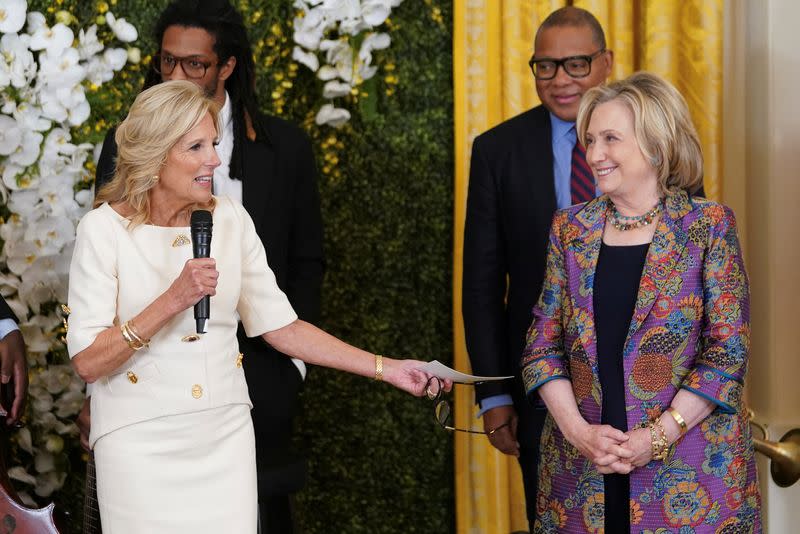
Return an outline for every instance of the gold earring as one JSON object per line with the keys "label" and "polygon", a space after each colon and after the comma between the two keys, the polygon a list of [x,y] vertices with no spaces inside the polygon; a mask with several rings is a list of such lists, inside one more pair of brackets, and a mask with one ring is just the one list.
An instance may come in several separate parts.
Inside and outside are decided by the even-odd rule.
{"label": "gold earring", "polygon": [[158,175],[153,175],[152,180],[156,183],[160,180],[160,176]]}

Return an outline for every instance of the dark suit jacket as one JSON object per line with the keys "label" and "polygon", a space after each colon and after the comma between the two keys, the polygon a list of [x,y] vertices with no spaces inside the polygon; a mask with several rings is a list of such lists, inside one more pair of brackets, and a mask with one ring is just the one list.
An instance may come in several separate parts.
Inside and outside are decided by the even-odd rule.
{"label": "dark suit jacket", "polygon": [[[315,161],[309,139],[299,128],[275,117],[263,116],[262,120],[269,139],[253,141],[245,139],[243,148],[243,204],[255,223],[255,228],[265,247],[269,264],[275,275],[279,286],[285,293],[300,318],[315,323],[320,317],[320,293],[324,269],[322,224]],[[244,368],[254,408],[252,412],[256,437],[259,490],[259,497],[295,492],[303,486],[305,478],[305,463],[291,448],[292,419],[297,409],[297,396],[302,386],[300,374],[289,358],[271,348],[259,338],[247,338],[240,324],[238,336],[241,351],[245,354]],[[113,177],[117,149],[112,129],[106,137],[98,164],[96,190]],[[214,240],[226,236],[214,236],[212,240],[212,256]]]}
{"label": "dark suit jacket", "polygon": [[[472,150],[464,241],[462,307],[467,347],[473,372],[479,375],[520,375],[519,365],[525,334],[531,322],[531,311],[541,289],[544,272],[547,241],[552,217],[557,207],[553,174],[553,160],[550,117],[546,108],[539,106],[506,121],[476,138]],[[512,394],[515,399],[522,398],[521,383],[517,381],[499,381],[476,386],[476,400],[503,393]]]}

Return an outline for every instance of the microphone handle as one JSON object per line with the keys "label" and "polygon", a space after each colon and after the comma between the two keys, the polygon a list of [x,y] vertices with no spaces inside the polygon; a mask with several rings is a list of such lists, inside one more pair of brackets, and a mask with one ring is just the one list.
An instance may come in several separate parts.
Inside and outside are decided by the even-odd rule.
{"label": "microphone handle", "polygon": [[210,304],[210,297],[206,295],[194,305],[194,313],[196,324],[196,330],[197,334],[205,334],[207,331],[207,325],[210,314],[209,312]]}
{"label": "microphone handle", "polygon": [[[210,297],[207,295],[200,299],[194,306],[194,315],[196,323],[196,334],[204,334],[207,332],[208,320],[210,316]],[[206,258],[210,257],[210,248],[211,238],[210,231],[197,232],[193,237],[193,254],[195,258]]]}

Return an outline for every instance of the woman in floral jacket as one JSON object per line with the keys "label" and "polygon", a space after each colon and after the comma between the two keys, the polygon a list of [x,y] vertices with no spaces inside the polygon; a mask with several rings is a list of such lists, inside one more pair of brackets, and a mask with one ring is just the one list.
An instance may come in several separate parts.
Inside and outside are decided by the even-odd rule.
{"label": "woman in floral jacket", "polygon": [[749,290],[732,211],[725,206],[686,194],[702,183],[702,159],[698,139],[683,98],[670,84],[652,74],[638,73],[622,81],[593,89],[584,96],[578,119],[578,134],[602,197],[558,212],[553,219],[544,287],[528,335],[522,365],[528,396],[546,402],[549,414],[542,436],[535,532],[631,532],[653,534],[749,533],[761,531],[760,506],[752,440],[741,397],[749,347]]}

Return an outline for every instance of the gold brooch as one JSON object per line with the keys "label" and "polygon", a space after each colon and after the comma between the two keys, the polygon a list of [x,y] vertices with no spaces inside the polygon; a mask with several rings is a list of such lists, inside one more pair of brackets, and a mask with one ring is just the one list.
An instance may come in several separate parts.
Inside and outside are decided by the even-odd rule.
{"label": "gold brooch", "polygon": [[172,244],[172,247],[178,247],[190,244],[191,240],[184,234],[179,234],[175,239]]}
{"label": "gold brooch", "polygon": [[200,339],[200,336],[196,334],[190,334],[182,337],[181,340],[183,342],[194,342]]}

